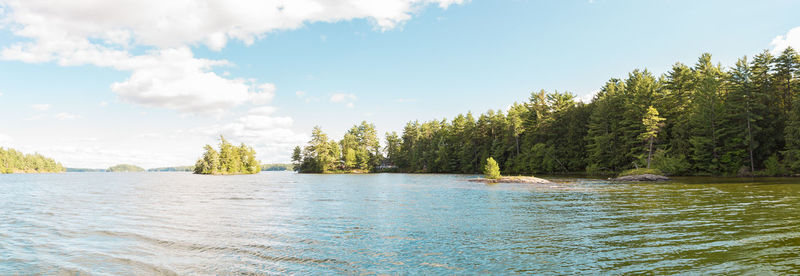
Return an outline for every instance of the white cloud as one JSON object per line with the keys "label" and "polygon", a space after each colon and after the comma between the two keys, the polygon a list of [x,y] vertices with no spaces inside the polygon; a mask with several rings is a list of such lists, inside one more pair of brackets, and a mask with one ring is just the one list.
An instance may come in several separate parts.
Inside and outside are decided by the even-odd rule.
{"label": "white cloud", "polygon": [[320,22],[332,22],[356,19],[367,19],[375,23],[379,29],[386,30],[394,28],[410,18],[412,14],[427,5],[436,4],[443,9],[464,0],[341,0],[337,1],[321,0],[287,1],[276,0],[252,1],[238,1],[218,0],[196,1],[126,0],[113,1],[97,0],[72,1],[24,0],[5,0],[12,21],[24,25],[16,32],[26,34],[43,32],[99,39],[106,43],[124,46],[133,43],[161,48],[171,48],[192,44],[201,43],[214,50],[222,49],[231,38],[249,44],[270,31],[296,29],[307,23]]}
{"label": "white cloud", "polygon": [[352,101],[357,100],[357,96],[351,93],[350,94],[340,93],[336,93],[331,96],[330,101],[336,103],[340,103],[348,101]]}
{"label": "white cloud", "polygon": [[101,101],[99,104],[99,106],[104,107],[108,106],[108,102],[104,101]]}
{"label": "white cloud", "polygon": [[594,98],[600,91],[601,90],[595,90],[578,97],[577,96],[577,100],[584,103],[590,103]]}
{"label": "white cloud", "polygon": [[[151,0],[91,0],[69,1],[35,0],[1,0],[0,28],[11,32],[16,37],[0,46],[0,59],[36,63],[54,63],[64,66],[92,65],[129,73],[129,77],[110,85],[112,91],[123,101],[145,106],[171,109],[186,113],[216,113],[247,103],[265,105],[274,98],[275,85],[231,77],[227,71],[217,75],[215,68],[232,65],[229,61],[197,58],[191,49],[203,45],[213,50],[221,50],[231,41],[240,41],[248,45],[272,32],[296,29],[314,22],[334,22],[361,19],[371,22],[377,30],[384,31],[400,26],[424,7],[436,5],[444,9],[464,0],[295,0],[236,0],[173,1]],[[254,145],[261,159],[267,161],[288,161],[292,147],[303,144],[308,140],[306,135],[293,132],[290,127],[294,121],[289,117],[273,116],[274,109],[262,105],[231,123],[207,128],[213,135],[224,134],[234,140]],[[120,145],[97,147],[63,145],[39,151],[73,166],[120,163],[175,165],[184,163],[187,155],[193,157],[197,149],[191,147],[177,155],[173,144],[151,153],[138,148],[139,140],[125,145],[126,150],[116,150]],[[62,119],[77,119],[81,116],[60,112],[56,117]],[[308,102],[322,99],[298,94]],[[344,98],[343,104],[353,106],[355,99]]]}
{"label": "white cloud", "polygon": [[7,135],[3,134],[0,133],[0,147],[5,146],[7,147],[8,145],[9,144],[13,142],[13,138]]}
{"label": "white cloud", "polygon": [[68,113],[63,113],[63,112],[55,115],[54,118],[58,119],[59,120],[72,120],[81,118],[81,116],[79,115]]}
{"label": "white cloud", "polygon": [[251,100],[254,104],[261,105],[269,103],[274,97],[276,88],[274,84],[268,83],[258,85],[256,93],[251,93],[250,96]]}
{"label": "white cloud", "polygon": [[264,83],[256,88],[260,91],[256,91],[243,79],[227,79],[209,71],[210,67],[228,64],[223,60],[212,60],[195,58],[188,47],[183,48],[162,50],[142,56],[131,57],[127,62],[119,64],[119,67],[131,69],[133,73],[129,79],[112,84],[111,89],[125,101],[152,107],[160,107],[178,110],[187,113],[218,113],[230,108],[243,104],[249,100],[254,102],[265,103],[272,99],[274,91],[274,85]]}
{"label": "white cloud", "polygon": [[276,110],[276,108],[271,106],[263,106],[259,107],[253,108],[248,111],[248,114],[254,115],[258,115],[267,116],[273,114]]}
{"label": "white cloud", "polygon": [[354,108],[354,103],[357,99],[356,95],[351,93],[350,94],[342,93],[336,93],[331,96],[330,101],[330,102],[337,103],[344,103],[346,107],[350,108]]}
{"label": "white cloud", "polygon": [[319,97],[309,96],[307,92],[303,91],[296,91],[295,93],[299,99],[304,99],[305,103],[316,102],[317,102],[321,99],[317,98]]}
{"label": "white cloud", "polygon": [[3,96],[4,95],[1,91],[0,94],[0,96]]}
{"label": "white cloud", "polygon": [[[24,41],[6,45],[0,52],[1,58],[32,63],[55,62],[64,66],[91,65],[131,72],[131,76],[126,80],[112,84],[112,89],[122,100],[142,105],[174,109],[186,113],[216,112],[251,101],[262,104],[270,101],[274,94],[274,84],[249,85],[243,80],[217,75],[211,67],[229,65],[227,61],[196,58],[189,48],[200,43],[213,50],[222,50],[231,39],[249,44],[273,31],[295,29],[312,22],[333,22],[357,19],[366,19],[374,23],[377,29],[388,30],[400,25],[425,6],[434,5],[445,8],[464,0],[341,0],[337,1],[321,0],[286,1],[281,0],[247,1],[208,0],[203,1],[122,0],[118,1],[92,0],[75,1],[21,0],[0,0],[0,4],[6,11],[0,27],[8,29]],[[128,49],[143,49],[139,51],[135,54]]]}
{"label": "white cloud", "polygon": [[250,110],[247,115],[242,116],[231,123],[220,125],[215,125],[198,129],[201,134],[216,137],[221,134],[233,143],[244,143],[253,147],[256,151],[260,160],[267,162],[287,162],[291,157],[291,150],[296,146],[303,144],[308,141],[307,135],[295,133],[291,128],[293,121],[292,117],[280,116],[269,116],[274,110],[274,108],[268,107],[258,107]]}
{"label": "white cloud", "polygon": [[50,109],[51,108],[51,104],[33,104],[35,105],[31,105],[31,108],[38,111],[45,111]]}
{"label": "white cloud", "polygon": [[800,50],[800,27],[796,27],[788,31],[786,35],[780,35],[774,38],[770,44],[773,46],[772,53],[775,54],[780,54],[784,50],[790,46],[796,50]]}

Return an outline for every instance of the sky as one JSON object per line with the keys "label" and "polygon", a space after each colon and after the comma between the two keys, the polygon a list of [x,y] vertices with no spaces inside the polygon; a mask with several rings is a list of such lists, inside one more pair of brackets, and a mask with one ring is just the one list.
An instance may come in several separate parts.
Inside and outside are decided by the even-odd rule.
{"label": "sky", "polygon": [[505,109],[513,102],[524,102],[533,90],[568,91],[587,102],[609,77],[623,78],[635,68],[647,69],[659,76],[677,62],[693,65],[702,52],[712,53],[714,61],[728,68],[741,56],[751,56],[764,50],[778,52],[790,46],[800,50],[800,1],[618,1],[606,0],[544,1],[506,0],[183,0],[168,1],[156,0],[0,0],[0,146],[29,153],[37,152],[53,158],[70,168],[105,168],[123,162],[148,168],[194,164],[205,144],[216,144],[220,135],[233,142],[254,146],[261,162],[289,162],[292,148],[308,141],[312,126],[317,125],[338,141],[348,128],[365,120],[376,125],[378,132],[400,131],[407,121],[451,118],[460,113]]}

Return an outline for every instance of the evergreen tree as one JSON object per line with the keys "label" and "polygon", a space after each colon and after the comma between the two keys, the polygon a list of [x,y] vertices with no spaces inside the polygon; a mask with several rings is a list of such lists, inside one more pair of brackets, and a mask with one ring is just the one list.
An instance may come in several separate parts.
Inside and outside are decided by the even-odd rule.
{"label": "evergreen tree", "polygon": [[500,170],[497,162],[491,157],[490,157],[486,160],[486,164],[484,168],[484,176],[489,179],[498,179],[502,176],[500,174]]}
{"label": "evergreen tree", "polygon": [[386,144],[385,148],[386,156],[386,160],[389,164],[396,165],[401,157],[402,151],[401,145],[402,141],[396,132],[387,133],[385,134]]}
{"label": "evergreen tree", "polygon": [[754,101],[758,103],[758,106],[763,106],[763,110],[754,110],[754,114],[762,118],[760,124],[761,129],[759,135],[754,135],[755,145],[759,145],[754,150],[754,162],[756,168],[762,167],[764,161],[766,160],[776,152],[784,149],[784,136],[785,120],[778,102],[779,96],[772,77],[774,57],[766,49],[763,52],[755,56],[751,64],[753,93],[754,97]]}
{"label": "evergreen tree", "polygon": [[292,162],[293,168],[295,171],[299,171],[301,167],[303,158],[302,155],[302,151],[300,147],[296,146],[293,151],[292,158]]}
{"label": "evergreen tree", "polygon": [[692,98],[692,105],[690,121],[692,128],[691,135],[689,140],[692,151],[691,158],[694,162],[696,170],[703,173],[716,174],[720,174],[720,158],[721,152],[719,139],[719,135],[721,130],[720,125],[722,110],[722,72],[718,66],[714,66],[711,62],[711,55],[706,53],[701,56],[694,70],[697,77],[697,82]]}
{"label": "evergreen tree", "polygon": [[779,96],[778,101],[786,119],[789,115],[792,110],[792,105],[796,92],[795,83],[796,85],[795,77],[800,69],[800,57],[792,47],[787,47],[774,61],[774,68],[775,72],[773,76],[775,81],[776,86],[775,86]]}
{"label": "evergreen tree", "polygon": [[725,125],[725,130],[722,134],[724,149],[724,154],[721,161],[725,165],[727,173],[733,173],[743,167],[748,168],[749,172],[755,172],[755,153],[759,148],[759,144],[755,137],[761,135],[761,127],[763,120],[762,114],[767,112],[759,94],[755,89],[752,81],[753,73],[747,58],[743,57],[737,61],[736,66],[731,69],[728,78],[729,91],[724,99],[726,113],[722,123]]}

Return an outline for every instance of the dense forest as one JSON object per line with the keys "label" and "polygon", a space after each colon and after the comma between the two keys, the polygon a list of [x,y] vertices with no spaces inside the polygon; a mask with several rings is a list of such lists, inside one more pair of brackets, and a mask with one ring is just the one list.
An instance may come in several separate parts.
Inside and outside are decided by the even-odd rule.
{"label": "dense forest", "polygon": [[57,172],[64,172],[65,168],[59,163],[51,159],[38,154],[23,154],[23,153],[11,148],[5,149],[0,146],[0,173],[34,173]]}
{"label": "dense forest", "polygon": [[776,57],[766,50],[750,59],[744,56],[728,69],[713,63],[710,54],[702,54],[694,65],[675,63],[668,72],[658,77],[647,70],[632,70],[625,79],[613,78],[607,81],[589,103],[580,102],[570,93],[540,91],[532,93],[526,102],[513,104],[506,112],[490,110],[476,117],[471,113],[457,116],[451,120],[414,121],[407,123],[401,134],[395,132],[387,133],[384,149],[379,150],[372,125],[365,123],[350,130],[339,143],[329,140],[319,127],[314,128],[311,141],[305,148],[295,147],[293,159],[299,172],[326,172],[354,168],[369,170],[391,167],[403,172],[458,173],[479,173],[490,156],[497,161],[504,174],[564,173],[585,172],[592,174],[616,173],[628,169],[650,167],[671,175],[783,175],[800,173],[800,77],[800,57],[791,47]]}
{"label": "dense forest", "polygon": [[204,147],[205,151],[202,157],[196,163],[194,170],[194,174],[253,174],[257,173],[261,170],[260,163],[256,158],[253,148],[242,144],[238,147],[233,145],[221,136],[220,137],[219,151],[215,150],[212,146],[208,145]]}

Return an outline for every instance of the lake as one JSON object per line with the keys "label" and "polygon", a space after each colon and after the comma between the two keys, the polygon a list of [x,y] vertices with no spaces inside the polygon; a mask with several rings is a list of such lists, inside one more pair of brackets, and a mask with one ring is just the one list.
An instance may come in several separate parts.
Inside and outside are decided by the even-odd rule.
{"label": "lake", "polygon": [[616,184],[602,180],[554,178],[558,185],[502,184],[489,185],[465,181],[476,176],[395,174],[348,175],[302,175],[286,172],[263,172],[257,175],[229,176],[200,176],[187,173],[77,173],[0,175],[0,271],[1,275],[76,273],[118,275],[187,274],[483,274],[531,273],[536,274],[612,274],[631,273],[800,274],[800,179],[784,178],[745,179],[681,178],[668,183]]}

